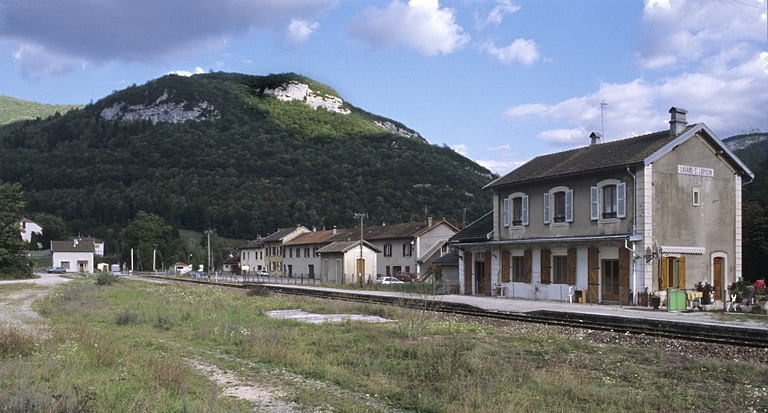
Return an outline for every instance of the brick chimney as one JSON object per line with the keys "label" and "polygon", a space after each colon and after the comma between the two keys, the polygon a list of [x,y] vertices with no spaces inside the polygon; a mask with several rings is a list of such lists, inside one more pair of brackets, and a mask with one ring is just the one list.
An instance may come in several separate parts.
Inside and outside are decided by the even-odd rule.
{"label": "brick chimney", "polygon": [[670,135],[675,136],[679,134],[687,127],[688,123],[686,118],[687,110],[680,108],[672,107],[669,109],[670,117]]}
{"label": "brick chimney", "polygon": [[431,215],[427,217],[427,227],[431,227],[433,224],[433,219]]}
{"label": "brick chimney", "polygon": [[596,132],[592,132],[589,136],[591,140],[590,146],[592,146],[597,145],[601,143],[601,138],[602,138],[601,134]]}

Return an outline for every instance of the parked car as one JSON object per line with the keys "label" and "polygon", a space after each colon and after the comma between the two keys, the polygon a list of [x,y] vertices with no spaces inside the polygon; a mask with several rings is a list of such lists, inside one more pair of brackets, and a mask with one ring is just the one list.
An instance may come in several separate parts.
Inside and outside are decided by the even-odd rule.
{"label": "parked car", "polygon": [[47,269],[47,273],[52,274],[54,273],[59,274],[65,274],[67,271],[67,269],[63,267],[52,267]]}
{"label": "parked car", "polygon": [[413,274],[409,272],[403,272],[399,271],[393,276],[396,278],[401,281],[406,282],[408,282],[419,281],[418,277],[417,277]]}
{"label": "parked car", "polygon": [[261,276],[268,277],[269,275],[268,271],[264,270],[257,270],[256,273],[257,276]]}
{"label": "parked car", "polygon": [[376,283],[381,284],[398,284],[403,283],[403,282],[394,277],[379,277],[376,281]]}

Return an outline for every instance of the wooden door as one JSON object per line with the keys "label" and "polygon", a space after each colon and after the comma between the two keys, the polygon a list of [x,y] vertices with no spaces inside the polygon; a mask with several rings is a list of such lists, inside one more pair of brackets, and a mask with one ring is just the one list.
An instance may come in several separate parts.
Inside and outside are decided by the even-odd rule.
{"label": "wooden door", "polygon": [[587,302],[592,303],[599,303],[599,250],[596,248],[588,248],[588,281]]}
{"label": "wooden door", "polygon": [[713,263],[713,280],[715,300],[721,300],[722,296],[722,284],[724,277],[723,278],[724,262],[724,258],[720,257],[715,257]]}

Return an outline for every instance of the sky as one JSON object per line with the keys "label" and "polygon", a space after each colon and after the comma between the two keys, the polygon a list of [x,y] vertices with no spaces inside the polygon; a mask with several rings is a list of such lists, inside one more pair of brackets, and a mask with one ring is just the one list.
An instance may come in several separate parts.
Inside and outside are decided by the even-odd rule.
{"label": "sky", "polygon": [[220,71],[259,75],[289,72],[299,73],[334,88],[345,101],[362,109],[401,122],[435,145],[448,146],[502,176],[535,156],[588,145],[590,132],[602,133],[605,142],[669,128],[669,108],[686,108],[689,123],[705,122],[721,139],[744,132],[768,131],[768,25],[766,0],[369,0],[0,0],[0,94],[37,102],[55,104],[85,104],[132,85],[140,85],[169,73],[188,74]]}

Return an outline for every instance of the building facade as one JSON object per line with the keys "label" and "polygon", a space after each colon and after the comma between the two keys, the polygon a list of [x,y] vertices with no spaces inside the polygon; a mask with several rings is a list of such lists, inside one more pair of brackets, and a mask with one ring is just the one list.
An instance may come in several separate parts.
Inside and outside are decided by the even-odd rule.
{"label": "building facade", "polygon": [[755,176],[705,124],[687,125],[686,110],[672,108],[669,130],[601,144],[599,135],[593,133],[590,146],[538,157],[486,186],[494,195],[493,211],[455,235],[451,240],[460,250],[461,291],[465,294],[491,294],[493,288],[502,288],[506,296],[562,301],[572,294],[581,302],[637,303],[638,293],[658,292],[662,294],[669,288],[691,290],[697,282],[709,282],[715,286],[716,299],[720,299],[730,284],[741,277],[741,186]]}

